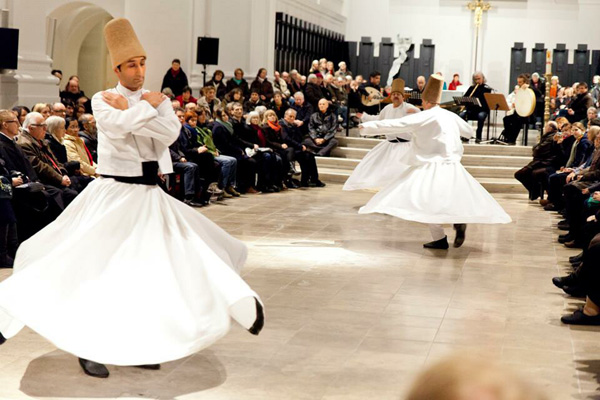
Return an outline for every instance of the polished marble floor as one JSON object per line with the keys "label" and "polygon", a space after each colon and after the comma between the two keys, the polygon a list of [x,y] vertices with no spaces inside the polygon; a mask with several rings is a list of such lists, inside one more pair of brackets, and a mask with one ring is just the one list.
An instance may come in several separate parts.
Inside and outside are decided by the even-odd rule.
{"label": "polished marble floor", "polygon": [[[511,225],[469,226],[465,246],[445,252],[423,250],[422,243],[429,240],[428,227],[381,215],[357,215],[357,209],[373,195],[367,192],[342,193],[340,185],[330,185],[323,189],[300,190],[228,200],[200,211],[249,245],[249,259],[243,275],[266,303],[267,323],[261,336],[255,338],[237,326],[220,342],[195,356],[167,364],[159,372],[109,366],[112,375],[107,381],[85,377],[74,357],[58,350],[29,329],[0,347],[0,399],[115,399],[283,399],[400,399],[417,372],[429,363],[453,352],[478,352],[511,365],[547,391],[552,399],[600,399],[600,329],[562,326],[558,317],[582,303],[564,296],[551,284],[551,277],[568,271],[567,257],[576,253],[555,243],[557,218],[520,195],[499,195],[495,196],[515,221]],[[0,280],[10,273],[0,269]]]}

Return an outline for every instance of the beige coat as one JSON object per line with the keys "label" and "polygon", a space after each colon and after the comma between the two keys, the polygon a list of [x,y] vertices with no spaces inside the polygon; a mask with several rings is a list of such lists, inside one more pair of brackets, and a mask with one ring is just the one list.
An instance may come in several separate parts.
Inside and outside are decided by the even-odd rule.
{"label": "beige coat", "polygon": [[83,141],[80,137],[76,137],[66,134],[64,137],[64,145],[66,149],[67,153],[67,157],[69,161],[78,161],[81,167],[80,169],[82,174],[88,176],[96,176],[96,168],[97,166],[92,160],[90,165],[90,160]]}

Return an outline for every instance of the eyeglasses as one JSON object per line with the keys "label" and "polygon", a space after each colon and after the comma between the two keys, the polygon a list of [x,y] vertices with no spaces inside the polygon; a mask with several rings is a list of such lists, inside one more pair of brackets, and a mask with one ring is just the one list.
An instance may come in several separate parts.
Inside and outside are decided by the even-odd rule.
{"label": "eyeglasses", "polygon": [[43,123],[44,124],[32,124],[29,126],[36,127],[47,127],[47,124]]}

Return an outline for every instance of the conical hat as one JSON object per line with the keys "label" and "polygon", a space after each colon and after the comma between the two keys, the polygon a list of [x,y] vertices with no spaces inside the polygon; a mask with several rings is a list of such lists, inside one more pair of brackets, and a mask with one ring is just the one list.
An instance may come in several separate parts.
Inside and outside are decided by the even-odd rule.
{"label": "conical hat", "polygon": [[399,78],[395,79],[394,79],[392,83],[391,93],[398,92],[400,92],[403,96],[405,92],[405,82],[403,79]]}
{"label": "conical hat", "polygon": [[429,79],[422,94],[422,100],[425,101],[436,104],[440,104],[442,94],[444,81],[442,76],[436,74],[432,74]]}
{"label": "conical hat", "polygon": [[104,33],[107,46],[110,55],[113,69],[125,62],[135,57],[146,57],[146,53],[139,40],[129,20],[123,18],[120,18],[109,21],[104,28]]}

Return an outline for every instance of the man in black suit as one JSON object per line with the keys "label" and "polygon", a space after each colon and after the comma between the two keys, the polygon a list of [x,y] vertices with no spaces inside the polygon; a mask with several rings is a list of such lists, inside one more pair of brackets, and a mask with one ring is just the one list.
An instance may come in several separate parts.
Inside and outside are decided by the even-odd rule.
{"label": "man in black suit", "polygon": [[13,205],[17,218],[19,229],[19,241],[24,241],[56,218],[65,208],[62,191],[50,185],[44,185],[42,191],[29,190],[22,185],[31,182],[41,183],[32,166],[23,152],[14,141],[19,132],[19,122],[12,112],[5,110],[0,110],[0,157],[5,163],[6,169],[10,172],[12,177],[21,177],[21,184],[17,185],[14,191]]}
{"label": "man in black suit", "polygon": [[303,136],[308,135],[308,131],[309,123],[311,116],[314,112],[314,110],[311,104],[305,101],[305,95],[301,92],[295,92],[294,97],[295,103],[290,107],[296,111],[296,118],[293,124],[301,131]]}
{"label": "man in black suit", "polygon": [[484,97],[484,93],[491,93],[493,89],[486,84],[486,80],[484,74],[481,72],[476,72],[473,76],[473,83],[464,95],[466,97],[471,97],[479,99],[481,106],[473,105],[468,105],[464,111],[460,113],[461,118],[467,120],[477,120],[476,140],[477,144],[481,141],[483,128],[486,120],[489,114],[489,108]]}

